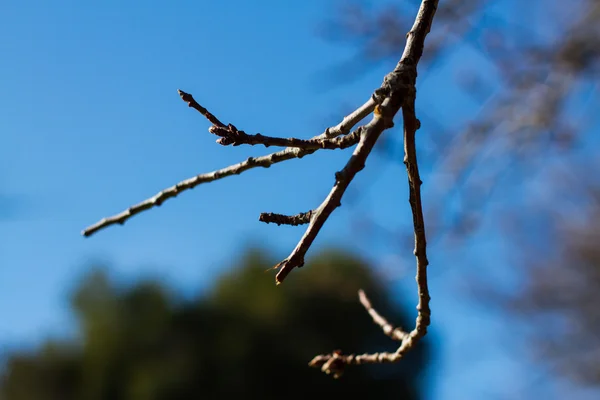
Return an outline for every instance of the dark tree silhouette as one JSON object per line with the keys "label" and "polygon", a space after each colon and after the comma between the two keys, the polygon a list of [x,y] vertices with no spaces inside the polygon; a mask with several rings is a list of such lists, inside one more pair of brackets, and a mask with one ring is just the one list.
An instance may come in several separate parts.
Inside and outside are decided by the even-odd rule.
{"label": "dark tree silhouette", "polygon": [[130,286],[118,285],[98,269],[82,281],[72,297],[73,308],[79,322],[79,341],[49,341],[34,352],[18,352],[10,355],[0,386],[0,398],[10,400],[195,399],[238,399],[242,398],[275,399],[386,398],[421,399],[418,384],[423,374],[428,350],[426,342],[419,345],[396,365],[350,369],[343,380],[335,380],[305,365],[315,353],[331,350],[384,349],[392,343],[371,320],[356,299],[356,292],[360,286],[374,294],[372,301],[395,322],[407,326],[413,317],[401,314],[364,262],[338,251],[328,251],[317,256],[308,268],[283,290],[265,279],[264,264],[273,261],[257,250],[252,250],[209,291],[186,301],[177,298],[170,289],[155,281],[142,281]]}

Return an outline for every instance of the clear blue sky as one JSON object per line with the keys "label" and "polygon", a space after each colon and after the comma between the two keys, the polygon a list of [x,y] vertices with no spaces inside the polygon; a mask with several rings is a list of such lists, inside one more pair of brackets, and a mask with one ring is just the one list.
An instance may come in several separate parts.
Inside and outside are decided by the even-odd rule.
{"label": "clear blue sky", "polygon": [[[339,48],[318,38],[315,27],[333,10],[326,1],[182,1],[169,3],[153,1],[54,2],[21,0],[0,2],[0,192],[17,207],[0,214],[0,347],[32,345],[49,335],[69,333],[73,327],[66,295],[93,260],[105,260],[123,280],[149,275],[158,276],[187,292],[204,287],[247,245],[249,237],[285,258],[302,233],[302,228],[280,227],[258,223],[258,214],[264,211],[295,213],[316,207],[331,188],[334,172],[344,164],[348,153],[327,152],[202,186],[134,218],[123,227],[114,226],[87,240],[80,236],[81,228],[143,199],[180,180],[264,153],[264,148],[220,147],[207,131],[208,123],[179,99],[176,89],[186,90],[221,119],[247,131],[275,135],[310,137],[337,122],[342,110],[362,104],[381,81],[388,64],[361,79],[325,92],[316,90],[314,77],[353,54],[351,48]],[[475,398],[501,392],[504,384],[527,385],[514,364],[482,338],[500,327],[497,318],[472,309],[455,289],[460,280],[460,266],[443,265],[447,272],[435,272],[446,259],[432,249],[431,258],[434,330],[438,350],[430,374],[428,396],[432,399]],[[334,243],[355,246],[379,264],[397,255],[400,248],[360,246],[351,230],[353,214],[358,210],[391,229],[405,224],[410,218],[403,166],[388,165],[374,157],[354,185],[371,187],[358,208],[337,210],[317,240],[316,248]],[[419,90],[420,105],[446,104],[439,117],[461,119],[477,109],[459,96],[450,103],[436,99],[436,93],[452,90],[452,77],[432,74]],[[403,302],[413,308],[415,300],[412,263],[404,277],[393,281]],[[453,73],[456,64],[450,59],[445,72]],[[476,62],[476,56],[466,52],[460,57]],[[482,347],[465,353],[473,342]],[[481,329],[467,329],[472,323]]]}

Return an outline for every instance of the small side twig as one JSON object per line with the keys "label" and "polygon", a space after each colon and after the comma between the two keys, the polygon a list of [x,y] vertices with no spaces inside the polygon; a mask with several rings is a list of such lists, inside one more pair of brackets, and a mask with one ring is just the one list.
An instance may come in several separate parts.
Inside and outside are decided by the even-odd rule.
{"label": "small side twig", "polygon": [[265,136],[259,133],[255,134],[248,134],[230,124],[226,127],[216,126],[214,125],[209,128],[209,132],[218,136],[217,143],[225,146],[229,145],[238,146],[243,144],[256,145],[262,145],[266,147],[274,146],[285,147],[292,147],[315,150],[322,149],[344,149],[356,144],[359,140],[359,135],[357,131],[345,136],[333,138],[315,138],[309,139],[287,138]]}
{"label": "small side twig", "polygon": [[196,101],[191,94],[185,92],[179,89],[178,88],[178,93],[183,101],[187,103],[190,108],[194,108],[196,110],[201,114],[214,126],[225,127],[225,124],[223,123],[205,108]]}
{"label": "small side twig", "polygon": [[259,221],[267,223],[274,223],[278,225],[289,225],[296,226],[309,223],[313,214],[312,210],[291,216],[282,214],[272,213],[261,213],[259,217]]}
{"label": "small side twig", "polygon": [[419,301],[417,307],[417,316],[414,329],[409,333],[393,329],[389,323],[374,310],[364,294],[360,295],[361,301],[373,319],[383,330],[388,335],[393,335],[393,338],[401,341],[400,345],[394,353],[386,352],[344,355],[341,351],[337,350],[329,354],[315,356],[308,366],[318,367],[324,372],[337,378],[341,376],[346,366],[373,363],[390,363],[397,362],[425,336],[429,325],[431,312],[429,306],[430,298],[427,277],[427,270],[428,262],[426,252],[426,240],[421,200],[420,187],[422,183],[419,174],[416,155],[415,136],[419,123],[415,116],[414,97],[414,92],[403,107],[404,126],[405,160],[407,171],[410,191],[409,200],[412,209],[415,240],[415,248],[414,252],[417,263],[417,272],[416,277]]}
{"label": "small side twig", "polygon": [[[343,355],[342,350],[334,350],[331,354],[323,355],[319,355],[313,358],[308,366],[320,368],[324,372],[331,375],[336,379],[342,376],[344,370],[347,365],[357,365],[369,363],[374,363],[393,362],[391,353],[380,353],[356,355]],[[372,318],[375,323],[381,328],[386,335],[397,341],[403,342],[409,339],[410,334],[404,331],[400,328],[395,328],[373,308],[370,301],[362,289],[358,292],[360,302]]]}
{"label": "small side twig", "polygon": [[358,291],[359,295],[359,300],[363,306],[372,318],[375,323],[382,329],[385,334],[395,340],[400,341],[404,340],[407,336],[409,334],[400,328],[396,328],[392,325],[382,316],[373,308],[370,301],[362,289]]}
{"label": "small side twig", "polygon": [[[226,125],[204,107],[197,102],[192,95],[183,91],[178,88],[178,92],[183,101],[203,115],[212,125],[209,129],[209,132],[220,137],[216,142],[222,145],[229,145],[238,146],[243,144],[285,147],[294,147],[313,150],[324,149],[344,149],[357,143],[359,139],[357,134],[342,138],[336,138],[337,135],[329,129],[323,134],[310,139],[287,138],[266,136],[259,133],[255,134],[248,134],[242,130],[238,130],[232,123]],[[371,100],[376,102],[379,98],[374,95]]]}
{"label": "small side twig", "polygon": [[[359,171],[365,167],[365,162],[382,132],[393,125],[389,115],[393,116],[400,105],[392,104],[392,100],[388,97],[380,107],[380,110],[387,109],[385,117],[383,112],[375,112],[373,118],[367,125],[359,128],[361,132],[361,138],[344,168],[336,174],[336,182],[329,194],[318,208],[316,208],[306,231],[290,255],[272,268],[280,270],[276,276],[276,283],[280,284],[293,269],[304,265],[305,255],[322,227],[333,211],[341,205],[341,199],[350,183]],[[395,100],[399,101],[401,95]]]}

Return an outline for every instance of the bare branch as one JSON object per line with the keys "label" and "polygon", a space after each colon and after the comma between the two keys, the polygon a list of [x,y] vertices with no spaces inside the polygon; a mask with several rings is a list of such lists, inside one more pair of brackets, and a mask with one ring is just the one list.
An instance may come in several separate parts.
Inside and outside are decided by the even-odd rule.
{"label": "bare branch", "polygon": [[[315,367],[320,367],[322,371],[335,377],[340,377],[346,365],[358,365],[368,363],[376,363],[395,362],[402,358],[406,352],[413,348],[426,333],[430,322],[429,294],[427,278],[427,270],[428,262],[426,252],[426,239],[420,189],[422,182],[419,174],[415,142],[415,135],[421,124],[415,116],[415,101],[416,91],[412,80],[413,85],[403,100],[402,108],[404,123],[404,140],[405,156],[404,160],[407,170],[409,186],[409,200],[413,216],[415,243],[414,253],[417,261],[417,270],[416,277],[419,301],[417,307],[417,316],[414,329],[409,334],[397,333],[398,337],[402,337],[400,346],[394,353],[386,352],[356,355],[345,355],[338,350],[326,355],[316,356],[308,365]],[[423,0],[414,24],[408,35],[406,47],[399,65],[405,60],[414,60],[415,69],[423,50],[424,40],[428,32],[435,13],[438,1],[434,0]],[[389,323],[372,308],[366,296],[359,294],[363,304],[376,323],[388,334],[393,331]],[[400,79],[391,80],[392,86]],[[391,96],[395,95],[392,90]]]}
{"label": "bare branch", "polygon": [[393,339],[402,343],[399,349],[394,353],[387,352],[357,355],[343,355],[340,350],[335,350],[331,354],[323,355],[319,355],[313,358],[309,364],[312,367],[319,367],[324,372],[328,374],[332,374],[334,378],[339,378],[343,374],[344,370],[347,365],[357,365],[373,363],[395,362],[400,359],[403,354],[415,345],[416,341],[412,336],[413,332],[408,333],[399,328],[395,328],[373,308],[364,291],[359,290],[359,300],[373,319],[376,324],[381,327],[385,334]]}
{"label": "bare branch", "polygon": [[359,300],[363,306],[370,315],[375,323],[380,326],[384,333],[388,336],[395,340],[400,341],[404,340],[407,336],[409,334],[400,328],[395,328],[382,316],[373,308],[370,301],[362,289],[359,292]]}
{"label": "bare branch", "polygon": [[313,214],[313,210],[307,212],[301,213],[291,216],[281,214],[271,213],[261,213],[259,217],[259,221],[267,223],[275,223],[278,225],[291,225],[295,226],[309,223]]}
{"label": "bare branch", "polygon": [[[381,104],[384,98],[377,93],[376,93],[365,103],[350,114],[343,118],[342,122],[334,127],[327,128],[326,131],[319,135],[312,138],[312,140],[319,140],[327,138],[335,138],[335,137],[348,134],[354,126],[372,112],[377,104]],[[226,128],[226,125],[223,123],[194,99],[192,95],[183,91],[178,88],[178,92],[183,101],[187,103],[189,107],[194,108],[204,116],[212,125],[217,127]]]}
{"label": "bare branch", "polygon": [[226,127],[214,126],[209,127],[209,132],[221,137],[216,142],[222,145],[229,145],[238,146],[243,144],[256,145],[287,147],[292,147],[317,150],[320,149],[344,149],[353,145],[359,141],[359,132],[357,131],[343,137],[329,138],[313,138],[308,140],[295,138],[285,138],[265,136],[259,133],[255,134],[248,134],[243,131],[239,130],[234,126],[230,124]]}
{"label": "bare branch", "polygon": [[238,146],[242,144],[271,146],[288,147],[295,147],[305,149],[344,149],[357,143],[359,139],[358,133],[344,138],[336,138],[326,131],[324,137],[320,136],[309,139],[285,138],[266,136],[259,133],[255,134],[248,134],[242,130],[238,130],[233,124],[226,125],[195,100],[192,95],[181,90],[177,90],[180,96],[190,107],[195,109],[203,115],[207,120],[213,124],[209,129],[209,132],[220,137],[216,142],[222,145],[229,145]]}
{"label": "bare branch", "polygon": [[[250,169],[257,167],[267,168],[274,164],[294,158],[299,158],[314,153],[317,149],[286,148],[286,149],[263,156],[253,158],[251,157],[242,162],[217,170],[208,173],[200,174],[180,182],[175,185],[163,190],[152,197],[132,206],[120,213],[103,219],[83,230],[81,235],[88,237],[100,230],[115,224],[124,224],[128,219],[137,214],[156,206],[160,206],[165,200],[175,197],[182,192],[204,183],[210,182],[233,175],[237,175]],[[377,98],[372,96],[369,100],[342,120],[338,125],[328,128],[321,134],[311,139],[320,140],[334,138],[348,134],[354,126],[372,112],[377,104]],[[179,90],[182,99],[187,102],[189,106],[197,110],[216,126],[226,126],[195,101],[192,95]]]}
{"label": "bare branch", "polygon": [[[400,347],[393,353],[379,353],[356,355],[344,355],[339,351],[315,357],[309,365],[321,367],[323,371],[339,377],[346,365],[391,362],[397,361],[425,335],[430,322],[429,296],[427,280],[427,269],[426,242],[420,190],[421,182],[418,169],[415,142],[415,134],[420,125],[415,113],[417,65],[423,53],[424,43],[437,8],[438,0],[423,0],[413,26],[408,34],[403,54],[395,69],[386,76],[382,84],[365,104],[343,119],[341,123],[320,135],[307,140],[269,137],[258,134],[249,135],[230,124],[226,125],[198,103],[190,94],[179,91],[181,98],[211,122],[210,132],[221,137],[218,142],[224,145],[254,144],[288,146],[284,150],[260,157],[252,158],[229,167],[193,177],[167,189],[119,214],[102,220],[83,231],[83,235],[88,236],[107,226],[118,223],[122,224],[130,217],[151,207],[161,205],[164,201],[200,184],[243,172],[254,167],[268,167],[276,163],[314,153],[318,149],[345,148],[359,142],[343,169],[335,174],[336,181],[329,194],[318,208],[309,212],[291,216],[261,213],[260,221],[295,225],[308,222],[308,227],[296,247],[287,258],[275,266],[279,271],[276,276],[276,281],[279,285],[293,269],[304,264],[305,255],[331,213],[340,206],[343,195],[356,174],[364,168],[368,157],[381,134],[386,130],[394,126],[393,119],[402,107],[403,112],[405,157],[410,193],[409,199],[413,215],[415,243],[415,254],[417,261],[417,280],[419,300],[415,328],[409,333],[393,328],[372,306],[363,292],[359,293],[361,302],[373,319],[386,334],[401,342]],[[372,120],[348,134],[353,127],[372,112]]]}
{"label": "bare branch", "polygon": [[187,103],[190,108],[194,108],[206,118],[209,122],[215,126],[224,127],[226,126],[217,118],[205,108],[196,101],[191,94],[185,92],[179,89],[178,88],[178,92],[182,100]]}

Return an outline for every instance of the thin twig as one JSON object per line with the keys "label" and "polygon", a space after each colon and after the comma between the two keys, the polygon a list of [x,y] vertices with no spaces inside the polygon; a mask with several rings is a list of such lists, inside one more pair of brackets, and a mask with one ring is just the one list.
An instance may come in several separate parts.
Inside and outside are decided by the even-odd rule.
{"label": "thin twig", "polygon": [[373,308],[370,301],[362,289],[358,291],[359,295],[359,300],[363,306],[372,318],[375,323],[382,329],[385,334],[395,340],[400,341],[404,340],[407,336],[409,334],[400,328],[396,328],[392,325],[382,316]]}
{"label": "thin twig", "polygon": [[309,139],[286,138],[266,136],[259,133],[255,134],[248,134],[242,130],[238,130],[233,124],[226,125],[204,107],[195,100],[192,95],[181,90],[178,90],[179,95],[188,106],[195,109],[205,117],[213,125],[209,128],[209,132],[220,137],[216,142],[222,145],[229,145],[238,146],[243,144],[285,147],[295,147],[305,149],[344,149],[357,143],[359,139],[358,133],[347,137],[341,138],[334,137],[329,130],[322,135]]}
{"label": "thin twig", "polygon": [[313,210],[301,213],[291,216],[286,215],[282,214],[272,213],[261,213],[259,217],[259,221],[267,223],[275,223],[278,225],[289,225],[296,226],[309,223],[313,214]]}
{"label": "thin twig", "polygon": [[[294,268],[303,266],[305,255],[324,224],[334,210],[341,205],[341,199],[348,186],[358,172],[365,168],[365,163],[378,138],[385,129],[393,125],[390,118],[386,118],[380,113],[375,113],[373,119],[366,125],[360,128],[361,132],[361,139],[354,150],[352,155],[343,169],[336,173],[336,182],[329,194],[318,208],[316,208],[306,231],[293,251],[288,257],[273,267],[275,269],[279,269],[275,282],[279,285]],[[390,99],[386,99],[380,108],[392,107]],[[396,109],[393,113],[397,112],[399,105],[395,105]]]}
{"label": "thin twig", "polygon": [[214,125],[209,128],[209,132],[218,136],[217,143],[225,146],[229,145],[238,146],[244,144],[255,145],[287,147],[293,147],[305,149],[344,149],[354,145],[359,141],[359,132],[357,131],[345,136],[333,138],[315,138],[309,139],[287,138],[265,136],[259,133],[255,134],[248,134],[230,124],[226,127],[216,126]]}
{"label": "thin twig", "polygon": [[[415,134],[421,125],[415,115],[415,101],[416,91],[414,85],[416,78],[415,74],[410,91],[406,94],[402,108],[404,123],[404,142],[405,156],[404,160],[407,170],[409,186],[409,200],[413,216],[415,243],[415,254],[417,266],[416,280],[417,284],[419,301],[417,307],[417,316],[414,329],[406,335],[402,335],[401,344],[394,353],[386,352],[356,355],[355,354],[345,355],[339,350],[329,354],[316,356],[308,365],[318,367],[327,374],[332,374],[335,378],[340,377],[346,366],[373,363],[397,362],[411,349],[415,347],[418,342],[427,332],[430,321],[429,294],[427,278],[427,270],[428,262],[426,252],[426,239],[420,189],[422,182],[419,174],[415,142]],[[406,47],[399,65],[406,60],[413,60],[415,69],[423,50],[425,37],[429,31],[437,6],[438,0],[423,0],[414,24],[408,35]],[[368,301],[364,302],[361,295],[361,300],[376,323],[387,333],[392,327],[373,309]],[[400,74],[389,79],[392,86],[392,92],[390,96],[394,96],[394,84],[404,78]]]}
{"label": "thin twig", "polygon": [[352,156],[342,171],[336,173],[336,182],[329,195],[317,209],[305,233],[291,254],[285,259],[273,267],[280,270],[276,277],[276,281],[279,285],[293,269],[304,265],[305,255],[324,223],[335,209],[341,205],[341,199],[350,182],[358,172],[364,168],[365,162],[379,136],[386,129],[392,126],[394,117],[405,101],[409,91],[413,91],[416,80],[416,66],[422,55],[425,38],[429,31],[437,6],[438,0],[423,0],[412,28],[407,37],[407,42],[402,57],[394,70],[386,76],[381,87],[377,89],[373,98],[387,96],[381,105],[376,108],[372,120],[366,125],[362,127],[361,139]]}
{"label": "thin twig", "polygon": [[191,94],[185,92],[179,89],[178,88],[178,92],[182,100],[187,103],[190,108],[194,108],[206,118],[209,122],[215,126],[224,127],[226,126],[217,118],[205,108],[196,101]]}
{"label": "thin twig", "polygon": [[[208,173],[200,174],[180,182],[175,185],[163,190],[152,197],[132,206],[118,214],[104,218],[83,230],[81,235],[88,237],[100,230],[112,225],[123,224],[130,218],[146,210],[159,206],[165,201],[176,196],[186,190],[191,189],[201,184],[210,182],[230,176],[239,174],[253,168],[260,167],[267,168],[274,164],[295,158],[299,158],[315,153],[317,149],[286,148],[277,152],[255,158],[251,157],[242,162],[217,170]],[[367,102],[345,117],[338,125],[328,128],[321,134],[312,138],[321,140],[346,135],[351,131],[354,126],[372,112],[377,104],[378,98],[373,95]],[[182,99],[187,102],[189,106],[197,110],[215,125],[226,126],[195,101],[192,95],[179,90]]]}

